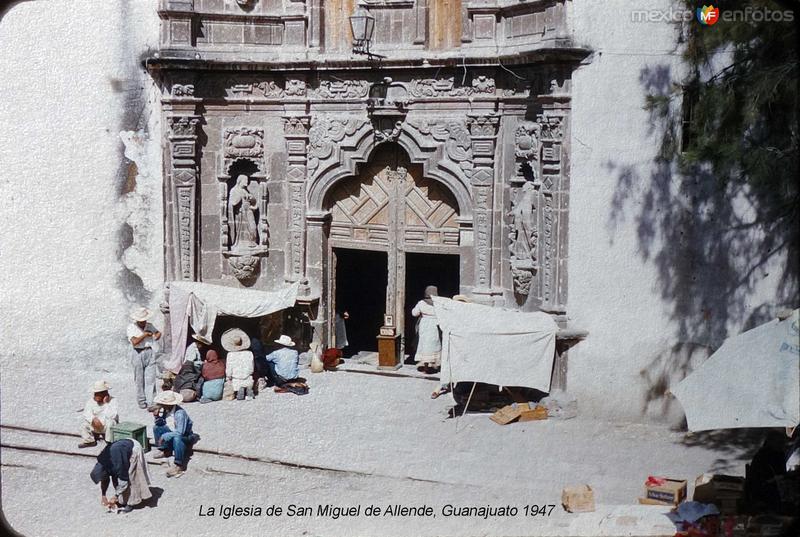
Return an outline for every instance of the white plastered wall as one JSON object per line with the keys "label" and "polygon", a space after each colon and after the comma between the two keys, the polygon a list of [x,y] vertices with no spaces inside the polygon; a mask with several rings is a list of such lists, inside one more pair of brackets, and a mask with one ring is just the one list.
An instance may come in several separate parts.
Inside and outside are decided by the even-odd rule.
{"label": "white plastered wall", "polygon": [[154,2],[94,0],[21,1],[4,12],[0,21],[0,209],[3,218],[0,236],[0,298],[2,306],[0,355],[4,364],[11,360],[60,362],[104,368],[117,367],[127,357],[124,330],[129,310],[140,302],[157,310],[162,281],[163,249],[160,136],[158,91],[140,63],[147,49],[157,47],[159,22]]}

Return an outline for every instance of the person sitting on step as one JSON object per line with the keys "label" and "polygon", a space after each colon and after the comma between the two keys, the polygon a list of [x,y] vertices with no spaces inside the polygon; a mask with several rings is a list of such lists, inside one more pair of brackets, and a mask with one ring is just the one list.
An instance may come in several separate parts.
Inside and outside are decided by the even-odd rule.
{"label": "person sitting on step", "polygon": [[290,392],[299,395],[303,395],[309,392],[304,380],[299,377],[299,354],[292,339],[287,335],[281,335],[279,339],[273,341],[281,347],[266,356],[268,371],[267,370],[269,383],[275,386],[274,391],[280,393]]}

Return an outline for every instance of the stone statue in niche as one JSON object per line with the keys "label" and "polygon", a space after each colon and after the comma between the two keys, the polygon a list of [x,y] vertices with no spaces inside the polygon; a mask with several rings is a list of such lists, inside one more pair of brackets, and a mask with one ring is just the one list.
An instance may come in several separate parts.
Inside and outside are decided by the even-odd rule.
{"label": "stone statue in niche", "polygon": [[258,228],[257,224],[258,200],[257,192],[251,192],[248,176],[242,174],[237,177],[236,184],[230,191],[228,198],[228,208],[229,238],[231,246],[231,251],[245,251],[254,249],[258,244]]}
{"label": "stone statue in niche", "polygon": [[510,251],[512,260],[512,264],[515,268],[533,270],[537,268],[536,257],[536,249],[538,234],[536,223],[536,192],[533,182],[527,180],[518,191],[511,213],[512,218],[510,235],[511,243]]}

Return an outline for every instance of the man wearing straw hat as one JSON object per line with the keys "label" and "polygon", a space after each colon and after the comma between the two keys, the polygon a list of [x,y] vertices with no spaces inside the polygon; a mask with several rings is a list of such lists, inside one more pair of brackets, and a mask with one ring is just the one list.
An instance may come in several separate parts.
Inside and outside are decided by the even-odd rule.
{"label": "man wearing straw hat", "polygon": [[299,369],[299,354],[292,339],[287,335],[281,335],[279,339],[273,341],[281,347],[266,356],[268,368],[268,378],[271,384],[275,385],[274,391],[280,393],[290,392],[300,396],[308,393],[308,388],[302,380],[298,379]]}
{"label": "man wearing straw hat", "polygon": [[161,333],[151,324],[147,322],[152,313],[147,308],[139,307],[131,313],[130,317],[133,322],[127,327],[127,337],[132,346],[130,353],[130,358],[134,374],[134,380],[139,408],[145,409],[151,404],[155,393],[155,382],[157,370],[156,356],[154,350],[156,343],[161,337]]}
{"label": "man wearing straw hat", "polygon": [[93,396],[85,404],[82,417],[83,418],[80,431],[81,441],[77,447],[82,448],[91,447],[97,445],[96,436],[100,436],[107,443],[112,442],[111,426],[119,421],[116,399],[112,398],[109,394],[110,387],[107,382],[102,380],[94,383],[92,388]]}
{"label": "man wearing straw hat", "polygon": [[200,438],[192,431],[193,423],[186,411],[178,405],[183,401],[181,394],[173,391],[162,391],[157,394],[154,400],[155,409],[154,414],[158,413],[161,408],[166,411],[164,418],[174,421],[173,429],[166,425],[153,427],[155,447],[159,450],[153,454],[153,459],[162,459],[173,455],[173,461],[166,473],[167,477],[180,477],[185,471],[187,459],[187,450]]}

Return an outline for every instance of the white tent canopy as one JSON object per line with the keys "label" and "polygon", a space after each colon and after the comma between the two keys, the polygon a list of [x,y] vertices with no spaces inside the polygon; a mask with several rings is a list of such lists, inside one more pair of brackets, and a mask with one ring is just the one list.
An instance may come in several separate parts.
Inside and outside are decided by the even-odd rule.
{"label": "white tent canopy", "polygon": [[683,406],[690,431],[730,428],[761,427],[795,427],[800,421],[800,334],[798,328],[798,310],[794,310],[789,317],[781,321],[776,319],[726,340],[714,354],[671,390]]}
{"label": "white tent canopy", "polygon": [[470,303],[463,303],[440,297],[432,297],[443,337],[442,344],[442,380],[453,382],[480,382],[502,386],[525,386],[549,393],[558,327],[549,314],[541,312],[528,313]]}
{"label": "white tent canopy", "polygon": [[172,337],[172,355],[165,365],[166,369],[176,372],[180,369],[184,354],[189,324],[196,333],[211,339],[217,316],[226,315],[241,317],[261,317],[291,307],[295,304],[298,288],[296,283],[273,292],[235,288],[199,282],[177,281],[170,284],[169,302],[170,310],[170,325]]}

